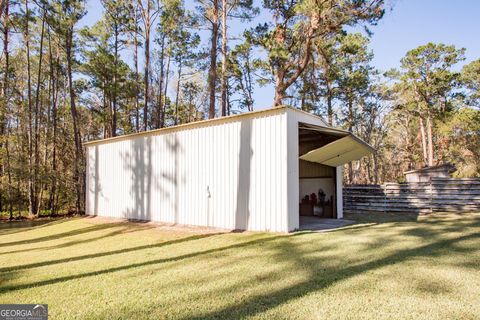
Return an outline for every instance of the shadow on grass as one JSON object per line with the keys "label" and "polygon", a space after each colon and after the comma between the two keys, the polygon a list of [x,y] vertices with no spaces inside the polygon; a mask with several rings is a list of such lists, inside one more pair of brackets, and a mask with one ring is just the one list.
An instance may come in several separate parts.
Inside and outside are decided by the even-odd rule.
{"label": "shadow on grass", "polygon": [[[235,319],[250,317],[263,313],[271,309],[314,292],[321,290],[348,279],[359,275],[385,266],[402,262],[414,258],[427,256],[432,257],[439,256],[450,251],[466,253],[476,250],[474,249],[463,249],[455,248],[454,245],[460,242],[480,238],[480,233],[474,233],[450,239],[439,240],[429,244],[414,248],[401,250],[379,259],[356,265],[348,266],[340,269],[322,265],[322,260],[302,257],[301,253],[295,254],[292,250],[294,247],[279,246],[278,257],[282,259],[291,259],[291,262],[300,270],[305,270],[307,267],[308,279],[294,285],[275,291],[251,296],[239,303],[223,309],[182,318],[185,319],[222,319],[224,318]],[[320,265],[322,269],[319,270]]]}
{"label": "shadow on grass", "polygon": [[96,237],[79,240],[75,240],[56,245],[38,247],[15,250],[10,251],[0,252],[0,256],[10,254],[14,254],[44,250],[51,250],[67,248],[73,246],[82,245],[111,237],[118,235],[136,232],[145,230],[148,228],[143,228],[133,229],[130,227],[124,227],[124,228],[107,233]]}
{"label": "shadow on grass", "polygon": [[257,239],[228,246],[190,253],[169,258],[156,259],[138,263],[106,269],[73,275],[26,284],[9,286],[0,287],[0,293],[25,289],[33,287],[43,286],[57,283],[67,281],[78,279],[121,271],[132,269],[140,267],[165,263],[183,260],[200,256],[226,251],[232,249],[244,248],[252,245],[261,244],[275,240],[282,237],[288,237],[284,235],[278,235],[270,237]]}
{"label": "shadow on grass", "polygon": [[344,216],[345,219],[356,221],[358,223],[373,223],[377,224],[397,222],[410,222],[417,221],[419,217],[419,214],[414,212],[410,213],[383,212],[373,212],[368,214],[362,213],[346,213]]}
{"label": "shadow on grass", "polygon": [[46,241],[56,240],[67,237],[85,234],[90,232],[94,232],[112,228],[120,226],[117,224],[111,223],[109,224],[102,224],[94,225],[89,227],[77,229],[61,233],[52,234],[52,235],[45,236],[29,239],[10,242],[0,243],[0,247],[4,247],[20,245],[31,244]]}
{"label": "shadow on grass", "polygon": [[62,223],[71,220],[64,218],[54,218],[50,219],[46,219],[27,221],[0,221],[0,236],[9,235],[27,231],[40,229],[40,228],[54,225]]}
{"label": "shadow on grass", "polygon": [[[27,264],[8,267],[0,268],[0,272],[14,272],[34,268],[53,265],[57,264],[70,262],[79,261],[86,259],[96,258],[120,254],[143,250],[147,249],[160,248],[165,246],[177,244],[190,241],[197,240],[217,235],[222,233],[209,233],[211,234],[206,234],[191,236],[163,242],[156,244],[147,245],[139,246],[104,252],[100,252],[96,253],[79,256],[72,257],[61,259],[44,261],[36,263]],[[95,240],[112,236],[121,233],[125,233],[125,230],[120,230],[113,233],[105,235],[94,239]],[[84,241],[78,241],[81,243]]]}
{"label": "shadow on grass", "polygon": [[[282,280],[285,272],[305,272],[306,279],[283,288],[276,290],[243,296],[241,300],[235,299],[235,303],[219,309],[205,312],[200,312],[184,316],[176,315],[182,319],[241,319],[258,316],[265,317],[268,311],[316,292],[320,291],[357,276],[388,266],[419,258],[436,258],[454,253],[465,255],[478,250],[476,247],[464,248],[464,243],[480,239],[480,235],[475,228],[479,227],[480,220],[476,219],[464,225],[460,222],[456,228],[449,228],[457,232],[464,231],[463,235],[445,234],[440,228],[434,238],[430,232],[424,232],[424,245],[401,249],[366,261],[359,260],[343,266],[336,253],[319,256],[314,254],[320,249],[325,252],[336,248],[324,244],[307,251],[302,250],[304,242],[290,241],[307,236],[311,236],[313,232],[301,232],[281,237],[275,237],[262,239],[205,251],[169,259],[167,261],[174,261],[206,255],[216,255],[230,249],[235,250],[247,248],[249,246],[270,244],[264,248],[274,252],[272,261],[277,261],[281,267],[281,271],[273,273],[261,274],[253,273],[249,280],[235,283],[227,288],[219,288],[215,286],[214,292],[199,292],[203,296],[222,297],[223,301],[228,301],[229,294],[248,288]],[[445,288],[439,283],[426,281],[419,290],[441,292],[449,292],[449,288]],[[188,286],[200,285],[204,282],[212,280],[208,275],[200,279],[196,276],[186,285],[184,279],[177,290],[188,290]],[[121,317],[134,318],[140,315],[147,316],[144,309],[134,307],[127,310],[122,310]],[[379,245],[388,246],[388,238],[391,234],[383,234],[377,239]],[[215,269],[229,268],[228,264],[215,265]],[[428,230],[428,224],[415,226],[421,230]],[[116,309],[106,309],[105,315],[115,313]],[[394,223],[385,227],[403,226],[403,223]],[[150,261],[148,264],[160,264],[165,261]],[[371,247],[365,247],[366,252],[376,252]],[[188,297],[195,300],[195,295]],[[194,305],[190,311],[195,312]]]}
{"label": "shadow on grass", "polygon": [[[155,266],[173,262],[187,263],[184,260],[211,255],[225,256],[229,250],[247,249],[252,246],[261,246],[272,244],[267,248],[275,251],[274,259],[281,263],[288,262],[294,269],[306,272],[307,279],[284,288],[260,294],[251,295],[233,305],[220,309],[184,317],[184,319],[225,318],[235,319],[248,317],[257,315],[314,292],[318,291],[367,272],[420,257],[439,257],[445,254],[458,253],[467,254],[478,249],[459,246],[460,243],[480,239],[480,234],[477,229],[480,224],[480,217],[476,218],[467,222],[458,221],[453,227],[447,222],[441,220],[436,222],[423,221],[416,225],[411,225],[415,232],[404,234],[409,237],[418,236],[425,240],[425,244],[411,248],[399,249],[392,253],[363,262],[338,267],[327,264],[324,259],[309,255],[309,253],[299,250],[292,240],[313,234],[309,232],[301,232],[289,235],[280,235],[262,236],[261,238],[225,246],[198,251],[172,257],[145,261],[111,268],[54,278],[25,284],[0,286],[0,293],[6,293],[14,291],[55,284],[63,282],[129,270],[146,266]],[[80,260],[131,252],[135,250],[141,250],[200,239],[211,235],[182,238],[157,244],[122,249],[106,252],[31,264],[22,266],[1,269],[2,272],[15,272],[26,269]],[[376,246],[388,245],[387,239],[390,235],[378,239]],[[396,222],[388,221],[392,224],[385,224],[385,228],[402,226],[404,221]],[[459,236],[444,233],[445,228],[452,232],[464,232]],[[435,233],[429,229],[432,225],[438,225]],[[344,229],[344,233],[355,232],[357,229],[349,230]],[[329,249],[320,244],[318,249]],[[256,282],[266,280],[254,278]],[[401,236],[404,230],[399,230]],[[275,240],[282,240],[279,244]],[[370,251],[375,249],[365,248]],[[335,255],[330,258],[335,259]]]}
{"label": "shadow on grass", "polygon": [[[115,228],[123,227],[123,229],[111,232],[111,233],[97,237],[83,240],[73,241],[64,244],[40,247],[18,250],[14,250],[7,252],[0,252],[0,255],[6,254],[10,254],[42,249],[56,249],[89,242],[101,239],[106,237],[124,233],[136,232],[155,228],[155,225],[146,224],[147,221],[132,221],[128,220],[123,222],[105,223],[98,224],[65,232],[36,238],[4,243],[0,243],[0,248],[3,247],[29,244],[57,240],[74,236]],[[38,227],[32,227],[36,230],[42,227],[50,226],[69,220],[63,219],[51,224],[42,224]],[[22,232],[27,231],[33,229],[23,229]],[[83,219],[88,219],[88,217],[84,217]],[[0,236],[4,236],[1,233]]]}
{"label": "shadow on grass", "polygon": [[[328,232],[335,232],[349,230],[360,230],[374,226],[380,226],[385,225],[386,227],[390,224],[395,224],[395,226],[399,226],[403,223],[417,222],[421,225],[432,225],[439,226],[452,224],[447,220],[442,220],[442,213],[420,214],[416,213],[390,212],[374,212],[366,214],[367,213],[345,214],[344,218],[353,221],[356,223],[332,230],[328,230]],[[426,228],[414,228],[411,232],[412,234],[431,233],[436,231],[424,229]],[[462,217],[462,213],[448,213],[448,217],[456,216],[460,218]],[[454,231],[459,228],[454,226],[443,230],[446,232]],[[480,220],[476,223],[480,225]],[[425,219],[420,220],[421,216]]]}

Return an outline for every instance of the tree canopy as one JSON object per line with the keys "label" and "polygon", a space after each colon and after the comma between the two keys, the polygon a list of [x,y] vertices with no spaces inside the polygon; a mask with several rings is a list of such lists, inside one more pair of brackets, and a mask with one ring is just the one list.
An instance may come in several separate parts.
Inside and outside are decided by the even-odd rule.
{"label": "tree canopy", "polygon": [[86,26],[87,2],[79,0],[9,1],[0,2],[2,50],[0,64],[0,211],[39,213],[82,212],[84,204],[85,176],[85,158],[82,143],[88,140],[111,137],[258,109],[255,92],[262,86],[270,86],[273,95],[272,106],[286,104],[324,117],[329,124],[351,131],[376,148],[376,153],[348,165],[345,177],[347,183],[377,183],[402,179],[403,171],[448,162],[457,165],[456,176],[480,176],[480,123],[480,58],[465,64],[466,49],[440,43],[427,43],[405,53],[398,69],[384,73],[373,66],[374,53],[369,46],[373,28],[382,18],[388,7],[382,0],[268,0],[261,1],[199,0],[193,2],[178,0],[101,0],[101,17]]}

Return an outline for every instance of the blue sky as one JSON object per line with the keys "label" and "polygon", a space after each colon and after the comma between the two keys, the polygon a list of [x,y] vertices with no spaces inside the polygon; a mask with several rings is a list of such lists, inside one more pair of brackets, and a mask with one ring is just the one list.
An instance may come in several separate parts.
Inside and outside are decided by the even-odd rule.
{"label": "blue sky", "polygon": [[[407,51],[429,42],[452,44],[459,48],[466,48],[466,61],[458,66],[460,68],[463,64],[480,58],[480,42],[479,38],[480,30],[480,0],[388,0],[392,3],[392,10],[387,11],[384,17],[376,26],[370,29],[374,32],[370,46],[374,53],[373,65],[382,71],[398,67],[400,59],[404,56]],[[262,88],[257,88],[255,94],[255,104],[258,109],[271,106],[273,99],[273,89],[270,85]],[[231,22],[230,35],[238,35],[249,25],[253,27],[259,22],[269,21],[271,18],[268,13],[264,12],[251,23]],[[101,16],[101,7],[98,0],[90,0],[87,4],[88,15],[83,19],[82,24],[87,25],[91,24]],[[192,7],[192,0],[186,0],[187,6]],[[261,5],[261,1],[256,0],[257,6]]]}
{"label": "blue sky", "polygon": [[385,70],[399,66],[399,61],[405,54],[409,50],[429,42],[452,44],[459,48],[466,48],[467,62],[480,58],[480,43],[479,39],[480,27],[480,20],[478,15],[480,11],[480,1],[476,0],[397,0],[394,4],[392,11],[386,13],[384,19],[379,22],[378,26],[373,28],[374,34],[371,40],[371,48],[374,52],[375,56],[373,63],[378,69]]}

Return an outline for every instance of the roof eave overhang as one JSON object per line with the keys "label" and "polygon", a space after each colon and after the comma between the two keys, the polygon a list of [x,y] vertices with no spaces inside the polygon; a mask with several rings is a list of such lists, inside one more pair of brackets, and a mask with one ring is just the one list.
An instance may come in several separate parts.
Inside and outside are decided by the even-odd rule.
{"label": "roof eave overhang", "polygon": [[301,156],[300,159],[308,161],[336,167],[361,158],[377,151],[367,143],[350,132],[340,129],[307,125],[302,125],[301,128],[318,131],[318,132],[326,134],[332,134],[342,137],[326,145],[311,151]]}

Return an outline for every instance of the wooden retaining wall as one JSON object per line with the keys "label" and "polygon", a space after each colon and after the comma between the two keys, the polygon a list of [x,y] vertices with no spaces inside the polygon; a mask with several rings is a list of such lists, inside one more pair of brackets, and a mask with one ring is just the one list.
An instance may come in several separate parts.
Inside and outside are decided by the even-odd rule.
{"label": "wooden retaining wall", "polygon": [[350,185],[344,187],[344,212],[416,212],[420,213],[439,212],[468,211],[480,211],[480,178],[466,178],[462,179],[444,178],[432,178],[431,182],[403,183],[386,183],[382,185]]}

